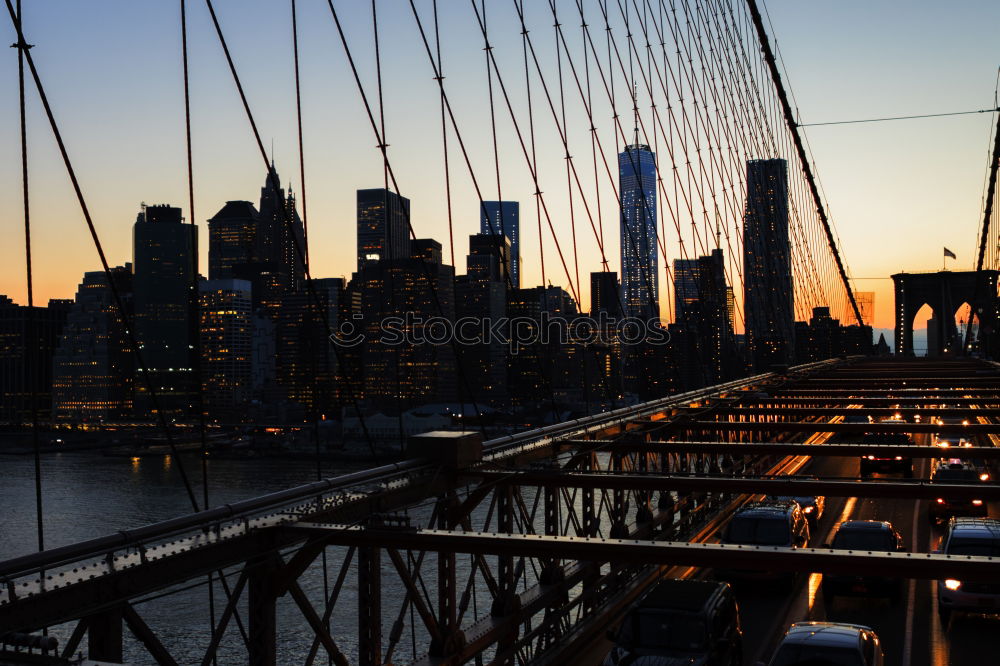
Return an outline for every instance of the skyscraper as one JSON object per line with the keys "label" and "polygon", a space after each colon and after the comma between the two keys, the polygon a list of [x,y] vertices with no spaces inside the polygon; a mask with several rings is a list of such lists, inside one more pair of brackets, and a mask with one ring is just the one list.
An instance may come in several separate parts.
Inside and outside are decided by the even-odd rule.
{"label": "skyscraper", "polygon": [[[519,215],[519,202],[513,201],[482,201],[480,212],[480,235],[488,235],[499,234],[504,236],[508,239],[510,246],[510,262],[503,271],[510,272],[511,288],[520,288]],[[506,284],[506,276],[502,279]]]}
{"label": "skyscraper", "polygon": [[636,141],[619,154],[619,186],[621,201],[620,225],[621,238],[622,291],[626,316],[639,317],[646,319],[659,318],[657,260],[656,195],[656,174],[655,157],[648,145],[639,144],[636,136]]}
{"label": "skyscraper", "polygon": [[788,186],[787,163],[784,159],[762,159],[747,161],[747,197],[743,235],[744,255],[744,302],[747,346],[750,362],[754,370],[766,369],[769,364],[790,362],[794,347],[794,302],[788,222]]}
{"label": "skyscraper", "polygon": [[[134,366],[132,352],[126,333],[125,321],[118,309],[105,273],[101,271],[85,273],[70,309],[53,360],[52,412],[54,418],[81,420],[132,416]],[[133,276],[131,264],[111,269],[111,275],[126,310],[125,317],[131,317]]]}
{"label": "skyscraper", "polygon": [[387,260],[407,259],[410,255],[409,228],[408,223],[410,204],[408,199],[383,188],[357,190],[357,268],[359,272],[372,263]]}
{"label": "skyscraper", "polygon": [[236,278],[241,268],[256,261],[256,236],[258,217],[258,211],[250,201],[229,201],[208,221],[209,229],[209,261],[208,274],[210,280],[226,280]]}
{"label": "skyscraper", "polygon": [[469,235],[469,253],[467,257],[467,274],[478,280],[486,280],[499,283],[506,288],[505,267],[508,271],[512,263],[511,254],[512,250],[509,240],[506,236],[496,236],[486,233]]}
{"label": "skyscraper", "polygon": [[590,316],[596,319],[602,312],[612,319],[621,318],[621,303],[617,273],[613,272],[591,272],[591,297]]}
{"label": "skyscraper", "polygon": [[[504,235],[475,234],[469,236],[469,253],[467,257],[467,274],[455,277],[455,303],[456,321],[471,320],[486,328],[502,320],[506,313],[507,282],[504,277],[502,265],[510,266],[510,242]],[[486,335],[487,339],[477,341],[465,340],[458,346],[458,369],[465,374],[465,380],[458,385],[464,390],[466,385],[475,387],[472,396],[463,396],[463,401],[485,401],[501,405],[507,397],[507,355],[503,341]]]}
{"label": "skyscraper", "polygon": [[699,296],[699,291],[698,287],[701,263],[699,259],[674,259],[673,268],[674,298],[674,322],[684,321],[689,311],[696,306]]}
{"label": "skyscraper", "polygon": [[244,280],[220,279],[203,281],[199,284],[201,352],[201,376],[205,406],[211,414],[233,418],[241,416],[242,411],[251,396],[251,363],[253,334],[251,304],[251,283]]}
{"label": "skyscraper", "polygon": [[[192,368],[197,322],[192,321],[193,280],[197,250],[196,237],[191,225],[182,223],[181,209],[166,205],[147,206],[138,214],[134,229],[134,285],[135,335],[153,388],[159,395],[159,407],[168,412],[185,412],[193,403],[195,385]],[[137,383],[136,407],[142,414],[154,407],[145,380]]]}
{"label": "skyscraper", "polygon": [[[424,329],[424,322],[439,317],[453,321],[455,312],[454,291],[454,268],[441,262],[441,244],[431,239],[416,239],[410,242],[409,256],[401,259],[381,260],[369,259],[354,276],[352,287],[361,293],[361,304],[366,338],[361,346],[364,371],[364,395],[366,400],[382,409],[393,411],[404,410],[415,405],[454,401],[457,393],[457,377],[454,348],[446,343],[410,342],[426,333],[431,336],[436,329]],[[398,321],[387,328],[387,317],[397,317]]]}
{"label": "skyscraper", "polygon": [[319,419],[333,411],[336,405],[339,391],[336,376],[339,370],[336,351],[327,335],[338,329],[345,298],[346,286],[343,278],[311,279],[311,284],[303,284],[298,291],[283,298],[276,334],[276,374],[282,397],[299,416]]}
{"label": "skyscraper", "polygon": [[51,299],[47,307],[17,305],[5,295],[0,295],[0,422],[31,422],[32,412],[45,419],[51,410],[52,364],[54,350],[58,344],[72,301],[61,299]]}
{"label": "skyscraper", "polygon": [[[295,199],[289,190],[287,197],[272,162],[264,185],[261,189],[261,196],[256,228],[255,245],[256,264],[252,269],[253,276],[254,304],[262,308],[272,319],[276,319],[280,300],[285,294],[296,291],[304,276],[304,267],[299,254],[305,250],[303,225],[295,207]],[[249,279],[251,275],[237,271],[236,278]]]}
{"label": "skyscraper", "polygon": [[261,189],[256,241],[258,258],[261,262],[273,264],[276,270],[289,281],[289,289],[294,290],[303,278],[303,265],[298,252],[304,252],[304,236],[302,222],[295,208],[295,199],[290,189],[286,197],[284,188],[280,186],[280,180],[272,162],[265,184]]}

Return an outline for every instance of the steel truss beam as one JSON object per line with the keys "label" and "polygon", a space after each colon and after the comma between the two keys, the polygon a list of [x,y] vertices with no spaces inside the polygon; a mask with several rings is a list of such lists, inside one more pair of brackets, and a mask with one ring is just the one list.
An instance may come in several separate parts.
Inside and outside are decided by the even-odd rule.
{"label": "steel truss beam", "polygon": [[909,400],[911,395],[915,398],[920,397],[949,402],[958,399],[996,399],[1000,397],[997,387],[983,388],[964,388],[938,389],[918,388],[902,386],[891,389],[881,388],[799,388],[795,386],[776,387],[761,389],[776,394],[769,397],[779,399],[783,396],[829,396],[834,398],[839,397],[887,397],[886,393],[891,393],[896,400]]}
{"label": "steel truss beam", "polygon": [[935,579],[946,577],[974,581],[995,581],[1000,575],[1000,558],[901,552],[871,552],[864,554],[817,548],[795,549],[772,546],[749,546],[602,538],[430,530],[391,530],[319,523],[299,523],[293,529],[330,535],[330,542],[338,545],[363,547],[377,545],[411,550],[490,554],[501,553],[514,557],[577,559],[604,562],[643,564],[664,564],[773,571],[819,572],[827,574],[851,574],[861,571],[874,576]]}
{"label": "steel truss beam", "polygon": [[[887,422],[867,424],[861,423],[843,423],[788,421],[751,422],[747,421],[711,421],[678,420],[669,422],[654,422],[666,429],[677,430],[691,430],[721,432],[750,432],[773,431],[801,433],[831,432],[833,433],[932,434],[942,432],[942,426],[929,423],[907,423]],[[1000,423],[992,424],[971,423],[961,427],[963,431],[971,435],[1000,434]]]}
{"label": "steel truss beam", "polygon": [[749,401],[765,409],[771,406],[779,406],[801,405],[808,406],[831,405],[860,405],[861,409],[877,406],[890,406],[905,403],[933,407],[943,402],[959,408],[967,404],[970,410],[972,405],[995,405],[1000,404],[1000,395],[992,398],[982,396],[968,397],[957,396],[945,398],[935,397],[902,396],[898,397],[886,397],[883,391],[881,396],[857,396],[831,395],[823,391],[818,397],[790,397],[780,396],[756,399]]}
{"label": "steel truss beam", "polygon": [[653,454],[726,454],[735,456],[752,455],[799,455],[849,457],[884,454],[899,455],[914,458],[936,458],[959,457],[969,459],[1000,459],[1000,447],[952,447],[851,443],[832,443],[814,444],[771,442],[656,441],[575,440],[561,443],[567,449],[581,448],[622,453],[631,452]]}
{"label": "steel truss beam", "polygon": [[483,471],[469,471],[469,476],[503,485],[545,487],[549,486],[621,490],[710,492],[721,493],[760,494],[779,496],[800,496],[817,495],[847,497],[869,497],[915,499],[932,499],[945,496],[956,499],[980,499],[984,501],[1000,500],[1000,485],[979,483],[975,485],[941,484],[918,481],[911,482],[875,481],[832,481],[797,478],[742,478],[649,474],[589,473],[542,471]]}
{"label": "steel truss beam", "polygon": [[848,407],[780,407],[776,406],[750,407],[720,405],[720,406],[695,407],[685,408],[682,412],[698,412],[709,408],[713,415],[723,415],[735,417],[746,416],[810,416],[819,417],[860,415],[876,417],[891,417],[897,415],[911,421],[913,416],[921,416],[963,418],[971,416],[993,418],[1000,417],[1000,408],[973,409],[969,408],[916,408],[866,407],[862,408]]}

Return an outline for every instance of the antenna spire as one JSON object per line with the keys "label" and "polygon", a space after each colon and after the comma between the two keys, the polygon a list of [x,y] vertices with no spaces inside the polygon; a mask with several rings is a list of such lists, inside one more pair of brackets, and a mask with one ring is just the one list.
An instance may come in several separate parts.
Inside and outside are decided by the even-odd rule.
{"label": "antenna spire", "polygon": [[635,125],[634,130],[634,145],[639,145],[639,116],[637,92],[637,87],[635,83],[633,83],[633,99],[634,121]]}

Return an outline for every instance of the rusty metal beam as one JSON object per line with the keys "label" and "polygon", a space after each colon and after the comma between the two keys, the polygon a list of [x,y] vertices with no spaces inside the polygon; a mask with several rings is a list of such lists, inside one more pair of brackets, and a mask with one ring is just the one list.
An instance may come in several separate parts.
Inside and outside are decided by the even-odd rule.
{"label": "rusty metal beam", "polygon": [[[899,387],[890,390],[883,388],[799,388],[797,384],[783,387],[768,387],[761,390],[773,394],[768,397],[773,398],[783,396],[811,396],[850,397],[854,396],[863,397],[891,397],[898,400],[910,398],[909,394],[920,394],[912,396],[933,399],[939,401],[951,401],[963,398],[968,399],[995,399],[1000,398],[1000,392],[995,388],[987,388],[983,389],[973,388],[932,389],[924,388]],[[750,396],[744,396],[748,399],[755,400]],[[887,392],[894,395],[886,396]]]}
{"label": "rusty metal beam", "polygon": [[1000,447],[948,447],[907,445],[871,444],[852,442],[814,444],[770,442],[648,441],[578,440],[571,440],[563,443],[568,448],[581,448],[622,453],[630,452],[647,453],[723,453],[731,455],[797,455],[851,457],[884,454],[926,459],[957,457],[965,459],[1000,459]]}
{"label": "rusty metal beam", "polygon": [[882,391],[882,396],[866,396],[822,395],[815,397],[788,397],[778,396],[758,399],[750,401],[764,408],[773,405],[798,405],[813,406],[818,404],[837,405],[860,405],[862,409],[877,406],[888,406],[906,403],[931,407],[943,402],[961,409],[961,405],[1000,405],[1000,395],[994,398],[970,397],[951,397],[947,398],[910,396],[898,397],[886,397]]}
{"label": "rusty metal beam", "polygon": [[775,406],[749,407],[721,405],[691,408],[686,408],[681,411],[701,411],[710,408],[712,414],[732,416],[813,416],[817,417],[859,415],[878,417],[891,417],[897,415],[909,421],[915,416],[927,417],[958,418],[980,417],[995,418],[1000,417],[1000,408],[973,409],[969,408],[911,408],[873,407],[867,406],[860,408],[843,406],[839,407],[779,407]]}
{"label": "rusty metal beam", "polygon": [[341,545],[380,546],[426,551],[445,550],[464,553],[504,553],[520,557],[582,559],[605,562],[611,561],[641,564],[665,564],[774,571],[820,572],[830,574],[849,574],[864,570],[866,575],[934,579],[946,577],[972,581],[995,581],[1000,575],[1000,558],[901,552],[859,554],[840,550],[811,548],[798,549],[770,546],[750,546],[624,539],[583,538],[579,537],[429,530],[395,530],[315,523],[301,523],[295,528],[311,532],[323,532],[333,535],[331,542]]}
{"label": "rusty metal beam", "polygon": [[645,475],[629,474],[529,471],[519,472],[515,470],[495,471],[469,471],[469,476],[494,481],[501,485],[573,487],[630,490],[668,490],[796,496],[818,495],[848,497],[870,497],[916,499],[932,499],[945,496],[956,499],[980,499],[984,501],[1000,500],[1000,485],[982,483],[974,484],[939,484],[922,481],[836,481],[808,479],[795,477],[781,478],[740,478],[652,474]]}
{"label": "rusty metal beam", "polygon": [[[917,434],[922,433],[932,434],[942,432],[943,426],[927,423],[909,423],[887,422],[867,424],[863,423],[840,423],[793,421],[752,422],[746,421],[711,421],[677,420],[670,422],[655,422],[665,428],[676,430],[723,432],[757,432],[768,431],[808,433],[822,432],[845,433]],[[1000,424],[985,424],[973,423],[960,428],[970,435],[1000,434]]]}
{"label": "rusty metal beam", "polygon": [[123,607],[123,618],[132,633],[143,645],[159,666],[177,666],[177,663],[155,633],[138,614],[131,604],[126,603]]}

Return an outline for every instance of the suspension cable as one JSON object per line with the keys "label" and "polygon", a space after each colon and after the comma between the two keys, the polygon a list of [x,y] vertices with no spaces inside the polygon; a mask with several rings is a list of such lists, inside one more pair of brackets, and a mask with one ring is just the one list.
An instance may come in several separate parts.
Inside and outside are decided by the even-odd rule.
{"label": "suspension cable", "polygon": [[[193,510],[197,512],[199,508],[188,476],[182,460],[178,455],[172,431],[163,412],[159,407],[158,395],[154,388],[133,330],[129,325],[127,312],[120,291],[113,275],[74,169],[33,59],[28,48],[21,48],[19,52],[23,53],[62,159],[101,262],[115,305],[122,319],[122,323],[153,404],[173,458],[177,460],[177,467]],[[21,25],[11,0],[5,0],[9,15],[17,33],[18,44],[27,45]]]}

